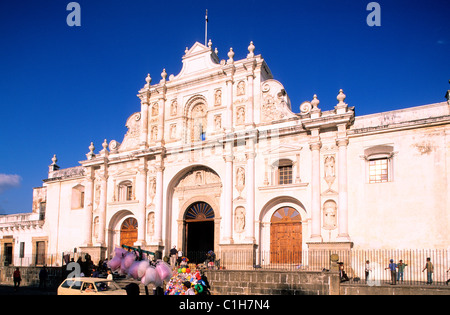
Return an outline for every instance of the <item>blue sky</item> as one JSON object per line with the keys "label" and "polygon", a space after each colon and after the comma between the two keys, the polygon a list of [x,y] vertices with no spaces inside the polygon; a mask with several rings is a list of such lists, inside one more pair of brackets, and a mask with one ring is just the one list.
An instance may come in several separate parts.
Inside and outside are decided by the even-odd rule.
{"label": "blue sky", "polygon": [[52,155],[56,154],[61,168],[74,167],[85,158],[92,140],[98,152],[104,139],[121,141],[126,131],[125,122],[131,114],[141,109],[136,93],[144,84],[148,72],[157,83],[163,68],[170,74],[179,74],[184,49],[198,41],[204,43],[204,18],[206,8],[209,13],[208,36],[219,51],[219,59],[227,59],[228,48],[233,47],[236,60],[245,58],[250,40],[255,43],[255,54],[261,54],[268,64],[275,78],[285,86],[295,113],[302,102],[317,94],[323,111],[334,107],[339,89],[344,89],[347,104],[356,107],[356,114],[360,115],[444,101],[445,91],[450,88],[450,2],[446,0],[377,1],[381,9],[381,26],[368,27],[366,20],[370,12],[365,9],[370,0],[272,1],[211,1],[93,0],[77,1],[81,8],[81,27],[69,27],[66,22],[68,1],[59,0],[31,1],[0,1],[0,214],[31,212],[32,188],[42,186],[42,179],[46,178]]}

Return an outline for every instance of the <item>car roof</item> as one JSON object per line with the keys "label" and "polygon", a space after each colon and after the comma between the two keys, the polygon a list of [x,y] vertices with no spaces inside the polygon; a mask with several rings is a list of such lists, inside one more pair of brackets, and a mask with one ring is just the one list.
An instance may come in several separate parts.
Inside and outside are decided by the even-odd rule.
{"label": "car roof", "polygon": [[105,279],[106,278],[90,277],[74,277],[72,278],[67,278],[66,280],[72,281],[76,281],[93,282],[113,282],[113,280]]}

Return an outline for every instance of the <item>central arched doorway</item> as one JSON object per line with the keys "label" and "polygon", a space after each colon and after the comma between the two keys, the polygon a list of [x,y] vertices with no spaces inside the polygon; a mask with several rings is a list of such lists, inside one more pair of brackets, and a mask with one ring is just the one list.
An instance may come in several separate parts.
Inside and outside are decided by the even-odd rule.
{"label": "central arched doorway", "polygon": [[206,258],[206,253],[210,250],[214,250],[214,220],[215,216],[213,208],[207,202],[195,202],[188,207],[185,213],[184,220],[184,227],[185,235],[184,250],[191,263],[202,263]]}
{"label": "central arched doorway", "polygon": [[298,211],[291,207],[281,207],[273,213],[270,223],[270,259],[271,263],[301,264],[302,252],[302,226],[301,217]]}
{"label": "central arched doorway", "polygon": [[134,244],[137,240],[138,230],[138,223],[136,219],[132,217],[125,219],[122,224],[120,230],[120,245],[134,246]]}

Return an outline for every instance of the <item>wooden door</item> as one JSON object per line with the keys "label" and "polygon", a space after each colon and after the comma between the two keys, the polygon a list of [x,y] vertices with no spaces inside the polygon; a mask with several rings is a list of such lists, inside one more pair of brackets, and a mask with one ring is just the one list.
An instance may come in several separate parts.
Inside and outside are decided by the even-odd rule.
{"label": "wooden door", "polygon": [[302,240],[302,227],[301,218],[298,212],[294,209],[290,207],[284,207],[277,210],[272,217],[271,222],[270,241],[271,262],[274,263],[301,264]]}
{"label": "wooden door", "polygon": [[134,246],[134,244],[137,240],[137,235],[138,223],[136,219],[134,218],[127,218],[122,224],[120,232],[120,245]]}

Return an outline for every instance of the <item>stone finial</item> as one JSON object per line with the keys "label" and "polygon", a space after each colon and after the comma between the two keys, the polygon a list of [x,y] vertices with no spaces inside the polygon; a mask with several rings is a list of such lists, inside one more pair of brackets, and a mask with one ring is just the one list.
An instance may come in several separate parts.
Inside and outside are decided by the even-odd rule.
{"label": "stone finial", "polygon": [[55,163],[58,161],[56,155],[57,154],[54,154],[51,160],[52,160],[52,164],[49,167],[49,172],[57,171],[59,168],[59,166]]}
{"label": "stone finial", "polygon": [[161,72],[162,81],[165,82],[166,80],[167,74],[165,69],[164,68],[162,74]]}
{"label": "stone finial", "polygon": [[248,47],[249,55],[248,53],[247,58],[252,58],[254,57],[254,53],[255,47],[253,43],[253,41],[251,41],[249,46]]}
{"label": "stone finial", "polygon": [[145,80],[146,82],[145,88],[150,88],[150,86],[152,79],[150,75],[151,74],[148,74]]}
{"label": "stone finial", "polygon": [[227,64],[232,64],[234,63],[234,59],[233,58],[235,54],[232,47],[231,49],[230,47],[230,51],[228,52],[228,56],[229,58],[227,62]]}
{"label": "stone finial", "polygon": [[107,156],[109,155],[109,151],[107,150],[108,146],[108,144],[107,139],[104,139],[104,142],[102,144],[103,149],[100,152],[101,155]]}
{"label": "stone finial", "polygon": [[339,105],[343,105],[345,104],[344,101],[346,99],[346,95],[344,94],[342,89],[341,88],[337,97],[338,102],[339,100]]}
{"label": "stone finial", "polygon": [[219,52],[217,47],[216,47],[214,52],[215,52],[216,55],[218,55],[218,51]]}
{"label": "stone finial", "polygon": [[313,109],[317,109],[320,102],[318,99],[316,94],[314,94],[313,99],[311,102],[311,104],[313,107]]}
{"label": "stone finial", "polygon": [[92,141],[89,147],[90,152],[86,154],[88,160],[90,160],[95,157],[94,150],[95,150],[95,146],[94,145]]}
{"label": "stone finial", "polygon": [[212,49],[212,43],[211,39],[209,39],[208,46],[211,51]]}

